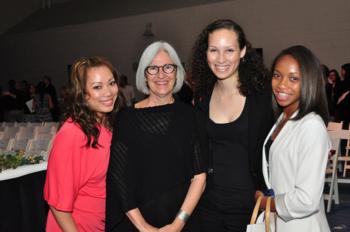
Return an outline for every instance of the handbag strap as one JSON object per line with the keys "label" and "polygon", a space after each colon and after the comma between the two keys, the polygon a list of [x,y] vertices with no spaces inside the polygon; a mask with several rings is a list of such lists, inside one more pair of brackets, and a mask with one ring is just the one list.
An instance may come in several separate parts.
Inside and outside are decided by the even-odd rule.
{"label": "handbag strap", "polygon": [[252,215],[250,222],[250,224],[255,224],[256,222],[256,221],[258,214],[260,206],[261,200],[262,200],[262,196],[259,196],[256,202]]}
{"label": "handbag strap", "polygon": [[[265,215],[265,231],[268,232],[270,231],[270,221],[271,203],[271,197],[267,197],[266,204]],[[256,224],[256,222],[258,214],[260,207],[260,206],[263,196],[259,196],[257,200],[251,217],[250,224]]]}
{"label": "handbag strap", "polygon": [[271,197],[267,197],[266,203],[265,214],[265,226],[266,232],[269,232],[270,230],[270,219],[271,203]]}

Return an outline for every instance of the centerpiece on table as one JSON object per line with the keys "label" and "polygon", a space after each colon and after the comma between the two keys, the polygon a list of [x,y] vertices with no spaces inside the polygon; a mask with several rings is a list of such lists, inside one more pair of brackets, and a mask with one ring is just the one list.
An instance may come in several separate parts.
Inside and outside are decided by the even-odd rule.
{"label": "centerpiece on table", "polygon": [[32,154],[34,155],[26,155],[24,151],[22,150],[18,150],[20,151],[12,152],[7,152],[0,154],[0,172],[7,169],[15,169],[20,166],[25,165],[33,164],[37,164],[43,161],[43,157],[44,156]]}

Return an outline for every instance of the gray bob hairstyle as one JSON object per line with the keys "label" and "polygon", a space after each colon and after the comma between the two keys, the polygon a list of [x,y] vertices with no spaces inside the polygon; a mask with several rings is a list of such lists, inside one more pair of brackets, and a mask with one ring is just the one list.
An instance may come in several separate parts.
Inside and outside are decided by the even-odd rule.
{"label": "gray bob hairstyle", "polygon": [[175,85],[173,89],[173,93],[178,92],[181,88],[183,84],[185,73],[185,71],[177,54],[174,48],[168,43],[164,41],[158,41],[149,45],[144,51],[140,59],[139,64],[136,75],[136,86],[139,91],[149,96],[150,92],[146,82],[145,71],[146,67],[150,65],[152,61],[159,51],[163,50],[163,51],[167,52],[170,58],[174,63],[177,67],[176,74],[176,80]]}

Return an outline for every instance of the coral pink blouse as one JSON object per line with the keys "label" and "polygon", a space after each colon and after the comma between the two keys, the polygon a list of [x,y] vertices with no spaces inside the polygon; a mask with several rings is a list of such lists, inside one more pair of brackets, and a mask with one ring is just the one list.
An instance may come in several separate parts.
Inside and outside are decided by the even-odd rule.
{"label": "coral pink blouse", "polygon": [[[107,128],[100,127],[99,145],[98,148],[86,147],[87,138],[78,125],[69,120],[67,120],[56,134],[50,154],[49,158],[44,191],[44,197],[48,204],[60,211],[71,212],[79,231],[104,231],[106,188],[105,182],[110,153],[110,146],[112,134]],[[61,231],[51,211],[49,211],[46,228],[49,232]]]}

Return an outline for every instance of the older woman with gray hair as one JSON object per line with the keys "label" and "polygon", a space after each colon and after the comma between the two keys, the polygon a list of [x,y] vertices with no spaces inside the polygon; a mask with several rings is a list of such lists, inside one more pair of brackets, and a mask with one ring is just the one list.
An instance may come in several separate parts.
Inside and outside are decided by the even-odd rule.
{"label": "older woman with gray hair", "polygon": [[190,106],[174,98],[174,94],[182,87],[185,71],[175,50],[171,45],[163,41],[153,43],[146,48],[141,57],[136,76],[136,85],[138,90],[148,96],[139,102],[132,108],[128,108],[118,114],[112,141],[110,162],[107,177],[106,231],[130,232],[137,231],[148,232],[197,231],[195,218],[192,214],[199,200],[204,189],[206,177],[205,173],[206,167],[202,146],[199,142],[194,111]]}

